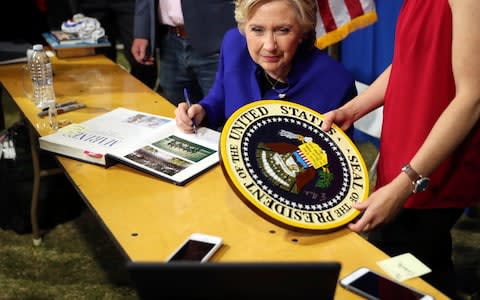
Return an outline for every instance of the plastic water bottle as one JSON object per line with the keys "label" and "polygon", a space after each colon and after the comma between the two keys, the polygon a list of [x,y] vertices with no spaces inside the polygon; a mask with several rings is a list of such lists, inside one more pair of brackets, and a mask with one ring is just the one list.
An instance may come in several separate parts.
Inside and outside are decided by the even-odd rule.
{"label": "plastic water bottle", "polygon": [[51,62],[44,49],[42,44],[37,44],[33,46],[33,52],[30,60],[29,61],[29,67],[31,74],[33,89],[33,100],[36,106],[42,109],[48,107],[49,112],[48,115],[50,125],[55,131],[58,127],[58,123],[56,118],[57,114],[56,107],[55,93],[53,85],[53,75]]}
{"label": "plastic water bottle", "polygon": [[55,101],[49,101],[48,104],[48,119],[50,128],[56,131],[57,129],[58,131],[58,125],[57,114],[58,114]]}

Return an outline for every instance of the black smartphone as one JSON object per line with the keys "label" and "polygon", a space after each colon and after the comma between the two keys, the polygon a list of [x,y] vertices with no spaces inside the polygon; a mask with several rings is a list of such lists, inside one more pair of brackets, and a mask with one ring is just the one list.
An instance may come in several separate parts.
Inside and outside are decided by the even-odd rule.
{"label": "black smartphone", "polygon": [[374,272],[368,268],[362,267],[348,275],[340,280],[340,285],[345,288],[366,298],[366,299],[375,300],[433,300],[434,298],[430,295],[421,292]]}
{"label": "black smartphone", "polygon": [[193,233],[179,246],[167,260],[168,262],[177,261],[193,261],[204,262],[208,261],[213,254],[219,249],[223,242],[222,238],[216,236],[208,235],[200,233]]}

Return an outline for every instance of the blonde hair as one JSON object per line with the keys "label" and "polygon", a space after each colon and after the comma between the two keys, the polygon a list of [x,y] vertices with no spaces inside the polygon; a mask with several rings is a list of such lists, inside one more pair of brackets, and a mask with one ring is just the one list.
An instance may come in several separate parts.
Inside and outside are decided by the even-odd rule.
{"label": "blonde hair", "polygon": [[259,5],[276,1],[283,1],[289,3],[291,7],[295,9],[298,15],[298,20],[302,28],[305,35],[314,39],[315,39],[315,30],[317,18],[316,13],[317,11],[316,0],[235,0],[235,18],[237,22],[239,30],[244,34],[245,26],[246,22],[251,18],[252,10]]}

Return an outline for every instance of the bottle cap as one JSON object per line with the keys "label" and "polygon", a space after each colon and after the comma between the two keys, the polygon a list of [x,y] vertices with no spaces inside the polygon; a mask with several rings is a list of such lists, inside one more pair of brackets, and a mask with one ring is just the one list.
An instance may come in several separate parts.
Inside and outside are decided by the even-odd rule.
{"label": "bottle cap", "polygon": [[33,49],[34,51],[38,51],[43,50],[43,45],[41,44],[36,44],[33,46]]}

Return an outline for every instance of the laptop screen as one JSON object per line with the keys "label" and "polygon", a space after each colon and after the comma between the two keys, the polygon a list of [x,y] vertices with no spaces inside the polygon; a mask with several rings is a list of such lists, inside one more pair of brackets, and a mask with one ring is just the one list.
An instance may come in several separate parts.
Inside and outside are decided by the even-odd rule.
{"label": "laptop screen", "polygon": [[144,262],[140,263],[128,262],[127,267],[140,299],[321,299],[326,300],[334,298],[335,291],[341,266],[339,262],[243,262],[209,263],[187,262],[153,263]]}

